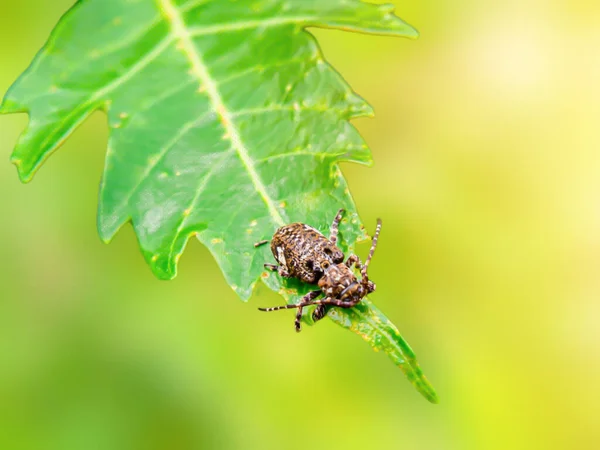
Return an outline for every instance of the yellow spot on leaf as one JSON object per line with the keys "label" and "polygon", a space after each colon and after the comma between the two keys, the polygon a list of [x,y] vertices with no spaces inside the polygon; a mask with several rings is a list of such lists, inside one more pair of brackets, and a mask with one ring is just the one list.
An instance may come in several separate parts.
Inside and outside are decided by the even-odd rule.
{"label": "yellow spot on leaf", "polygon": [[287,205],[285,201],[281,201],[279,204],[279,205],[281,208],[285,208]]}
{"label": "yellow spot on leaf", "polygon": [[222,243],[224,241],[220,238],[213,238],[211,241],[211,243],[216,244]]}
{"label": "yellow spot on leaf", "polygon": [[121,119],[125,119],[129,116],[128,115],[126,112],[121,112],[119,115],[119,116]]}
{"label": "yellow spot on leaf", "polygon": [[159,256],[156,254],[151,257],[151,261],[153,261],[153,262],[157,261]]}
{"label": "yellow spot on leaf", "polygon": [[258,221],[254,220],[250,222],[250,226],[253,227],[257,225],[257,222]]}
{"label": "yellow spot on leaf", "polygon": [[191,209],[189,208],[185,210],[184,209],[184,213],[183,211],[184,216],[189,216],[191,212]]}

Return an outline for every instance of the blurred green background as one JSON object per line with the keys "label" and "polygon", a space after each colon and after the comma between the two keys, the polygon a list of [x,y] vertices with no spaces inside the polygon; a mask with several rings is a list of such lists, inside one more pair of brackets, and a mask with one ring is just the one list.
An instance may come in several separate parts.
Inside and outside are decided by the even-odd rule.
{"label": "blurred green background", "polygon": [[[110,245],[101,244],[95,228],[96,201],[107,137],[105,116],[96,112],[45,165],[31,184],[22,186],[7,158],[27,119],[24,115],[0,116],[0,434],[0,449],[359,449],[600,449],[600,3],[588,1],[424,2],[414,0],[398,4],[398,14],[422,32],[416,41],[316,30],[327,58],[376,109],[376,117],[355,122],[374,152],[375,167],[343,166],[365,223],[371,231],[378,216],[386,223],[371,273],[379,288],[373,300],[399,326],[440,395],[441,405],[427,404],[383,354],[376,354],[356,336],[326,321],[297,335],[292,326],[293,311],[277,316],[257,313],[255,306],[277,304],[282,300],[262,287],[248,304],[241,302],[226,284],[216,264],[198,242],[191,242],[182,258],[178,277],[173,282],[156,281],[141,257],[131,227],[125,227]],[[28,64],[72,0],[24,0],[0,5],[0,94],[4,92]]]}

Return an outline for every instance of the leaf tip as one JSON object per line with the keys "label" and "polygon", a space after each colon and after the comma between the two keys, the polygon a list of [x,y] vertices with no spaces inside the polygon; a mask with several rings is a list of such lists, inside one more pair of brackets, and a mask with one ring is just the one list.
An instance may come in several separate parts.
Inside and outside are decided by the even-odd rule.
{"label": "leaf tip", "polygon": [[109,214],[105,213],[103,200],[101,200],[99,204],[99,208],[97,222],[97,227],[99,236],[102,242],[108,245],[112,240],[114,236],[118,231],[125,221],[120,221],[118,216],[115,214]]}
{"label": "leaf tip", "polygon": [[32,180],[35,171],[28,167],[20,157],[14,154],[10,157],[10,162],[16,167],[19,179],[23,183],[28,183]]}
{"label": "leaf tip", "polygon": [[374,108],[365,101],[359,96],[354,96],[356,97],[355,104],[352,109],[350,117],[353,118],[363,117],[367,117],[371,118],[375,116]]}
{"label": "leaf tip", "polygon": [[374,166],[374,161],[369,149],[369,154],[363,159],[361,159],[361,161],[359,163],[369,168]]}
{"label": "leaf tip", "polygon": [[112,236],[108,236],[104,234],[100,231],[99,230],[99,235],[100,239],[104,244],[108,244],[111,242],[112,238]]}
{"label": "leaf tip", "polygon": [[152,254],[144,252],[147,260],[152,270],[156,277],[162,280],[173,280],[177,275],[177,264],[181,254],[177,254],[172,257],[169,257],[159,253]]}
{"label": "leaf tip", "polygon": [[10,113],[17,112],[19,109],[18,105],[13,101],[9,100],[11,99],[4,98],[0,103],[0,114],[6,114]]}
{"label": "leaf tip", "polygon": [[17,96],[15,92],[16,87],[19,80],[16,81],[8,90],[3,97],[0,102],[0,113],[7,113],[5,114],[13,113],[28,112],[29,108],[24,105],[17,100]]}
{"label": "leaf tip", "polygon": [[407,24],[406,24],[408,28],[406,37],[412,39],[418,39],[420,36],[420,34],[418,30],[412,26]]}
{"label": "leaf tip", "polygon": [[239,296],[242,301],[247,302],[252,295],[253,289],[256,283],[255,281],[249,288],[240,287],[240,286],[234,284],[230,284],[231,289]]}
{"label": "leaf tip", "polygon": [[427,396],[426,398],[433,404],[439,404],[440,402],[439,398],[436,392],[434,391],[432,391],[431,395]]}
{"label": "leaf tip", "polygon": [[440,402],[439,397],[437,393],[431,384],[424,375],[421,381],[422,383],[420,387],[419,391],[430,403],[435,404],[439,404]]}
{"label": "leaf tip", "polygon": [[411,39],[415,39],[419,37],[419,32],[414,27],[407,23],[397,16],[395,14],[396,5],[389,3],[378,5],[378,10],[382,13],[384,22],[388,22],[390,24],[390,28],[395,31],[401,32],[403,37],[406,37]]}

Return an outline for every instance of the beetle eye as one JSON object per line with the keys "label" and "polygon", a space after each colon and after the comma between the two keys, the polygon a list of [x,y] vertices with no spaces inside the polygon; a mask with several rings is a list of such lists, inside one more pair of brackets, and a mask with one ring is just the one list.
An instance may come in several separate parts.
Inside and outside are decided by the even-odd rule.
{"label": "beetle eye", "polygon": [[322,269],[327,269],[330,265],[331,264],[327,261],[323,261],[321,265],[324,268]]}

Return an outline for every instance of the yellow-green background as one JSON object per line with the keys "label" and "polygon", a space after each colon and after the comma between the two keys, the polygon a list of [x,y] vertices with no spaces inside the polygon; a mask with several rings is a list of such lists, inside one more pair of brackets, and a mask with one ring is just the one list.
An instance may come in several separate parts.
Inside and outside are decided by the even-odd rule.
{"label": "yellow-green background", "polygon": [[[395,322],[413,347],[442,400],[438,406],[429,404],[415,392],[398,369],[354,335],[326,321],[297,335],[293,330],[293,313],[259,314],[255,306],[282,302],[264,288],[245,305],[225,283],[209,253],[194,241],[181,259],[179,275],[173,282],[157,282],[142,259],[129,225],[108,245],[101,244],[95,229],[96,200],[107,136],[105,116],[95,113],[44,166],[31,185],[21,185],[8,159],[13,144],[26,123],[26,116],[0,116],[0,449],[8,449],[348,449],[600,449],[600,2],[580,1],[442,2],[407,0],[398,5],[399,15],[421,30],[417,41],[317,31],[327,57],[375,108],[377,117],[355,122],[374,152],[375,167],[343,166],[363,218],[371,230],[379,215],[385,223],[371,273],[379,289],[372,299]],[[0,6],[0,94],[25,68],[71,0],[2,2]]]}

